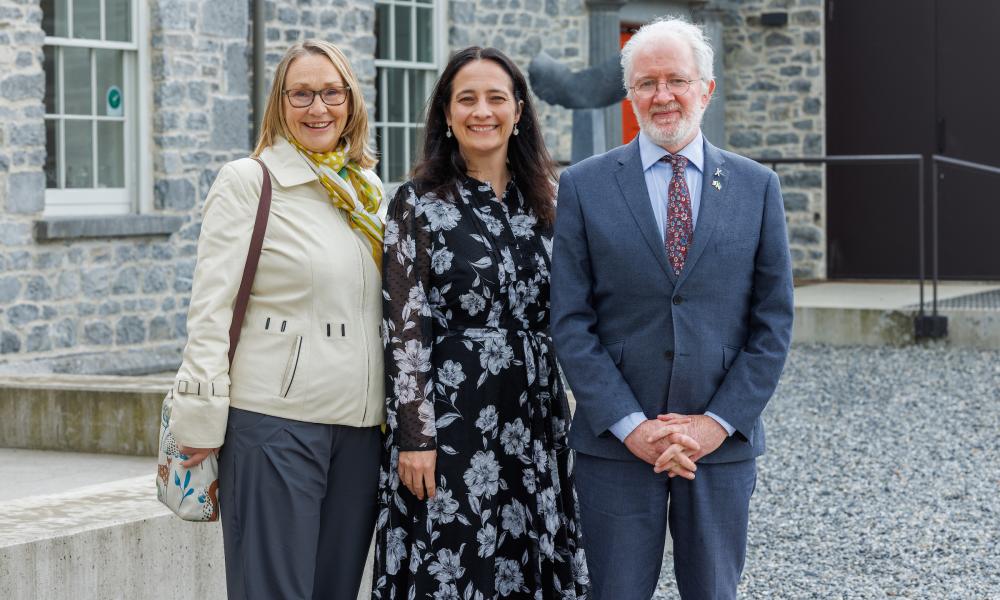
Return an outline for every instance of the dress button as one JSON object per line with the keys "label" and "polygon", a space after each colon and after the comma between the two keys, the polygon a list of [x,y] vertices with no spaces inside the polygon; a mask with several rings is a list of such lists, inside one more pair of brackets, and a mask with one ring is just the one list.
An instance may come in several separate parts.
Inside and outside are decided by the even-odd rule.
{"label": "dress button", "polygon": [[682,296],[678,295],[673,297],[672,301],[674,305],[680,305],[683,301],[683,300]]}
{"label": "dress button", "polygon": [[667,350],[665,353],[665,357],[669,360],[673,360],[674,358],[674,352],[671,350]]}

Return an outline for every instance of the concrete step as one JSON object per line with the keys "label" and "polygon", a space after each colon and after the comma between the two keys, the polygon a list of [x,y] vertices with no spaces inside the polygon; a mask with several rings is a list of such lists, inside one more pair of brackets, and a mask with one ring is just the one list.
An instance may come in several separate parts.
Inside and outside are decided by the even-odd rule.
{"label": "concrete step", "polygon": [[[0,598],[15,600],[196,600],[226,598],[221,528],[218,523],[188,523],[177,518],[156,500],[155,459],[22,450],[0,449],[0,468],[5,484],[0,502]],[[358,599],[370,597],[371,553]],[[91,484],[80,486],[80,481],[89,479]]]}
{"label": "concrete step", "polygon": [[[914,282],[829,282],[801,285],[795,289],[795,307],[794,342],[825,343],[833,345],[902,346],[918,343],[914,335],[914,319],[919,313],[919,285]],[[938,313],[948,318],[948,335],[933,342],[944,346],[981,349],[1000,349],[1000,282],[940,282],[938,292]],[[925,289],[925,311],[930,312],[931,290],[929,284]]]}

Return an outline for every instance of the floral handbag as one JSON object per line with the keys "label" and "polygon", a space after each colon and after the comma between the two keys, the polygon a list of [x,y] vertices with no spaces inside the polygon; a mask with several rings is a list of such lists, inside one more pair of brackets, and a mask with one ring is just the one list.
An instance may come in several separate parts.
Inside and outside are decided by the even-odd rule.
{"label": "floral handbag", "polygon": [[[183,520],[203,522],[216,521],[219,517],[218,488],[218,453],[212,453],[198,465],[189,469],[180,464],[189,457],[182,453],[170,429],[170,419],[173,402],[173,387],[163,400],[160,419],[157,479],[157,499]],[[257,213],[249,250],[234,308],[233,318],[230,329],[229,362],[233,360],[259,259],[270,208],[271,196],[270,172],[261,160],[254,158],[260,165],[264,174]]]}

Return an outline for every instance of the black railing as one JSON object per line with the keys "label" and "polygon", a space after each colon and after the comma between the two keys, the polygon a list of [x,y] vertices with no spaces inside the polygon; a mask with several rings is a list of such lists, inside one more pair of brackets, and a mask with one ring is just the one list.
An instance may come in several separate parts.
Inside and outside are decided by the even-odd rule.
{"label": "black railing", "polygon": [[[863,164],[915,164],[917,168],[918,192],[917,204],[918,224],[917,245],[919,269],[919,311],[914,320],[914,334],[916,339],[933,338],[944,338],[947,334],[947,318],[937,314],[938,261],[937,252],[937,165],[938,161],[974,168],[983,166],[938,156],[931,157],[935,183],[932,198],[932,297],[931,315],[926,314],[924,289],[927,277],[925,251],[925,156],[917,154],[887,154],[883,155],[845,155],[806,157],[788,157],[756,158],[757,163],[770,164],[774,170],[778,164],[835,164],[840,165]],[[999,174],[1000,169],[994,169]]]}

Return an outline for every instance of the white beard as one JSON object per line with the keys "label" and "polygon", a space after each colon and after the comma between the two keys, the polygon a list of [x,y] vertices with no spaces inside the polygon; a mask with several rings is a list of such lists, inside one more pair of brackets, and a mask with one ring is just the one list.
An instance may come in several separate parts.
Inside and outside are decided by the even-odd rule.
{"label": "white beard", "polygon": [[657,124],[647,114],[640,114],[635,103],[632,103],[633,110],[641,130],[657,145],[666,148],[677,148],[699,128],[705,111],[703,108],[695,108],[690,112],[686,112],[679,106],[675,104],[668,104],[662,107],[681,111],[681,117],[676,123],[664,125]]}

